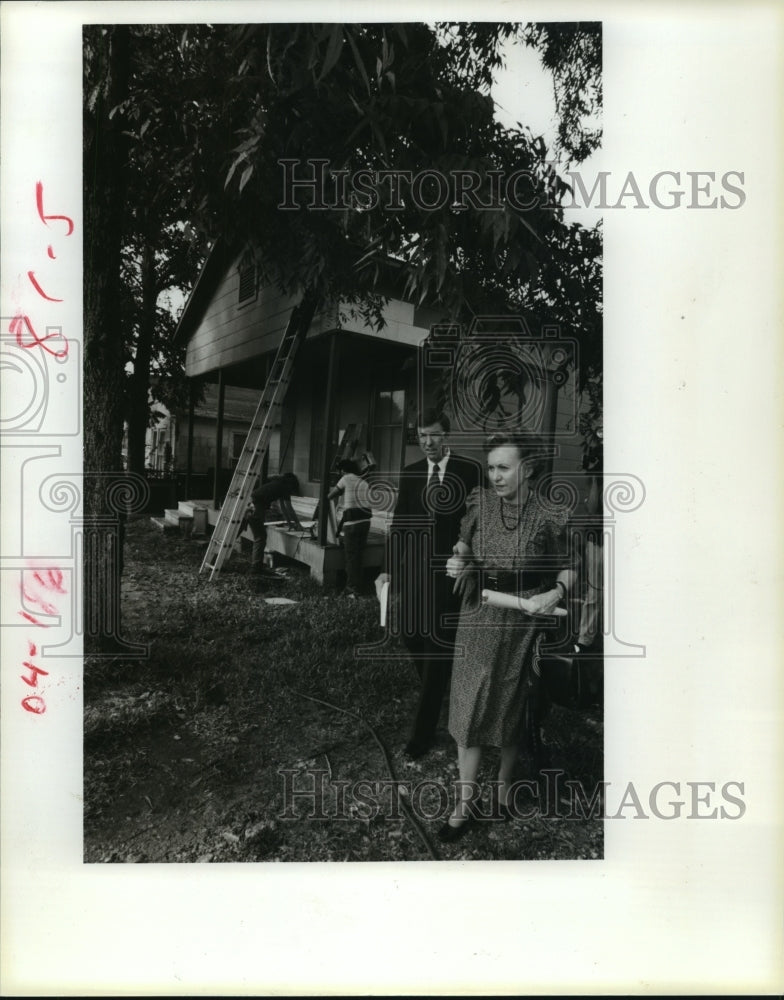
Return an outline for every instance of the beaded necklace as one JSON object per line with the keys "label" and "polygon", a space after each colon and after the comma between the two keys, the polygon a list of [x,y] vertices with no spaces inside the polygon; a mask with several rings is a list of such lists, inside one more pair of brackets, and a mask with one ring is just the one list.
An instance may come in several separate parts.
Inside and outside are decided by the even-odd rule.
{"label": "beaded necklace", "polygon": [[506,531],[511,532],[517,530],[521,522],[523,509],[528,496],[528,489],[522,497],[518,497],[512,506],[516,508],[517,517],[514,523],[510,525],[507,521],[505,513],[505,502],[503,498],[500,498],[500,512],[502,524]]}

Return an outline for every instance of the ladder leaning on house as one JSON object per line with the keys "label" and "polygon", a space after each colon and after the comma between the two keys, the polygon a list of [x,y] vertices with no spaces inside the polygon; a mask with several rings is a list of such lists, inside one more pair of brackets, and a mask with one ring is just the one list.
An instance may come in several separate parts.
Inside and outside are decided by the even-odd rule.
{"label": "ladder leaning on house", "polygon": [[282,404],[291,381],[294,359],[308,326],[302,319],[301,306],[296,306],[293,310],[276,355],[219,515],[200,568],[200,574],[208,571],[210,581],[219,572],[232,552],[260,472],[264,456],[268,450],[272,429],[279,420]]}
{"label": "ladder leaning on house", "polygon": [[365,424],[350,423],[345,430],[342,436],[332,463],[330,470],[331,477],[338,473],[341,461],[351,458],[355,451],[357,446],[365,438]]}

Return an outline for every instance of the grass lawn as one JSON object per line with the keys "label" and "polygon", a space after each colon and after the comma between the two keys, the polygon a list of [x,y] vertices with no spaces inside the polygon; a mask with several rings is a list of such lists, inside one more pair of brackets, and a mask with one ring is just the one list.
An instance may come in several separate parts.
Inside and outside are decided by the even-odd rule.
{"label": "grass lawn", "polygon": [[[144,519],[128,524],[123,583],[123,636],[149,645],[144,658],[85,661],[85,775],[84,858],[89,862],[384,861],[444,859],[591,859],[603,855],[603,823],[600,818],[564,817],[569,808],[532,811],[531,819],[483,823],[454,845],[441,845],[437,838],[457,774],[455,745],[444,728],[433,751],[414,763],[402,756],[418,693],[416,672],[401,647],[389,649],[389,659],[355,658],[354,646],[383,639],[374,595],[354,601],[321,589],[298,566],[288,569],[286,581],[257,594],[249,588],[247,556],[237,553],[213,583],[197,575],[204,547],[160,532]],[[589,793],[602,779],[602,708],[579,710],[552,707],[543,734],[551,768],[563,771],[558,780],[577,779]],[[496,757],[488,751],[479,780],[487,782],[495,777]],[[298,603],[282,607],[265,603],[266,596],[286,596]],[[531,778],[530,764],[521,759],[521,778]]]}

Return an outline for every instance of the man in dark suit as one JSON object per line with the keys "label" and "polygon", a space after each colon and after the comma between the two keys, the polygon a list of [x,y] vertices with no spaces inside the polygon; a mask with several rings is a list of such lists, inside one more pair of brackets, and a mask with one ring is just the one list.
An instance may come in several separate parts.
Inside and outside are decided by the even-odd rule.
{"label": "man in dark suit", "polygon": [[454,580],[446,576],[446,563],[452,554],[469,492],[485,481],[479,462],[451,454],[448,444],[449,418],[433,409],[426,409],[419,414],[417,424],[418,441],[425,458],[403,469],[391,530],[387,555],[387,572],[381,573],[376,582],[377,590],[392,577],[392,586],[400,598],[400,629],[403,640],[417,668],[421,682],[420,697],[405,753],[413,759],[424,756],[433,742],[444,694],[450,678],[460,598],[453,593]]}

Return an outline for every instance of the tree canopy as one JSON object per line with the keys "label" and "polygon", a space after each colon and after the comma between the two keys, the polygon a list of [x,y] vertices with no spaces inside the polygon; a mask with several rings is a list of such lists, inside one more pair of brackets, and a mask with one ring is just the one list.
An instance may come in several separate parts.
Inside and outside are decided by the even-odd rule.
{"label": "tree canopy", "polygon": [[502,65],[504,45],[515,41],[537,50],[543,67],[551,75],[557,115],[557,152],[564,153],[569,161],[582,162],[600,146],[602,135],[601,117],[603,100],[602,71],[602,22],[495,23],[489,22],[449,22],[440,26],[454,50],[454,56],[463,73],[472,74],[477,85],[488,89],[498,68]]}
{"label": "tree canopy", "polygon": [[[138,419],[146,401],[151,365],[178,369],[178,359],[168,350],[170,322],[157,303],[161,289],[188,286],[208,241],[219,237],[237,246],[255,245],[265,276],[287,291],[353,300],[371,321],[380,318],[379,273],[389,260],[398,261],[409,296],[440,305],[446,317],[457,318],[514,307],[532,317],[578,330],[586,345],[585,359],[595,364],[600,320],[600,234],[565,224],[559,203],[566,187],[551,168],[543,142],[526,128],[506,129],[495,119],[489,87],[509,42],[534,46],[553,77],[559,116],[559,145],[577,160],[600,141],[596,115],[601,106],[601,32],[596,24],[487,23],[419,24],[302,24],[93,26],[85,30],[86,116],[103,107],[105,137],[124,150],[125,198],[113,210],[121,244],[125,357],[135,365],[128,387],[128,411]],[[128,54],[122,86],[107,54],[119,37]]]}
{"label": "tree canopy", "polygon": [[[564,228],[558,203],[565,187],[549,166],[543,143],[524,128],[509,130],[497,123],[487,89],[504,40],[517,33],[563,69],[570,49],[542,29],[536,35],[519,25],[445,25],[436,30],[423,24],[256,24],[236,26],[148,26],[132,29],[139,71],[126,101],[116,111],[126,116],[134,156],[157,177],[164,172],[170,202],[203,233],[238,244],[255,243],[264,273],[285,290],[353,298],[376,316],[379,269],[390,258],[403,262],[409,295],[440,304],[449,315],[500,307],[515,286],[533,280],[548,262],[554,234]],[[453,181],[458,174],[476,176],[469,205],[438,198],[439,176]],[[318,176],[313,160],[322,164],[330,207],[319,210],[307,185],[300,183],[288,198],[283,183]],[[357,200],[355,191],[340,195],[364,171],[371,197]],[[497,182],[516,175],[513,199]],[[418,178],[422,181],[417,195],[405,182]],[[156,71],[165,53],[166,75]]]}

